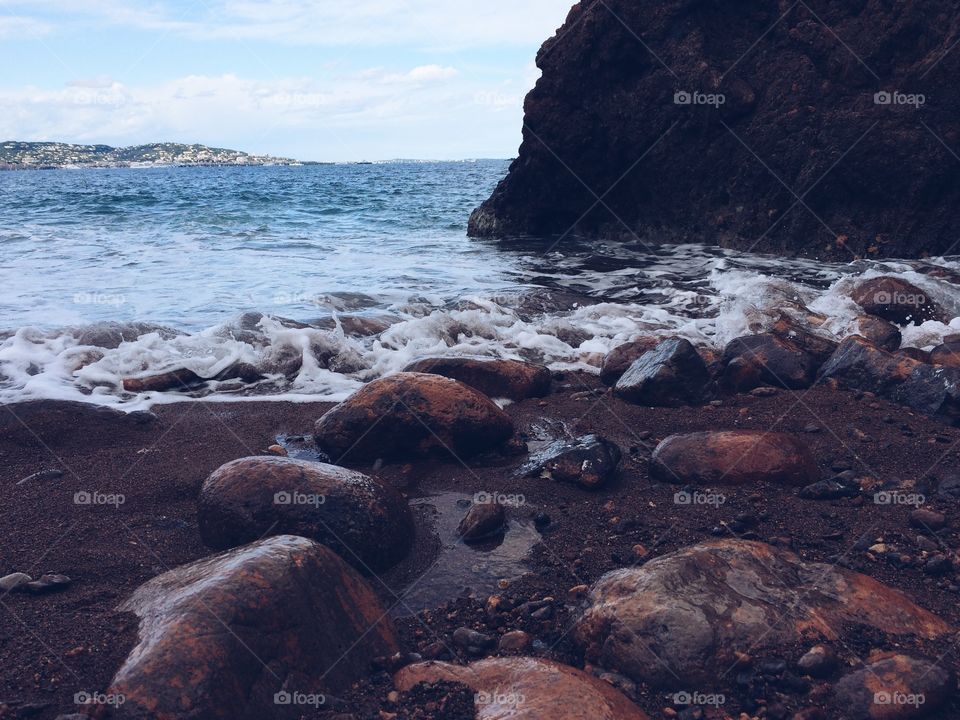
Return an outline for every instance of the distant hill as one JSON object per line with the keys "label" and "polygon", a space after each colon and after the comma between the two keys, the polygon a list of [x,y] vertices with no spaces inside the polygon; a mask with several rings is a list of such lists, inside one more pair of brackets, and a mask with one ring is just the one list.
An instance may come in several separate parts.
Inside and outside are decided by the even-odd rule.
{"label": "distant hill", "polygon": [[51,169],[75,167],[205,166],[225,166],[298,165],[302,163],[289,159],[252,155],[240,151],[209,147],[197,144],[160,143],[121,148],[104,145],[78,145],[49,142],[29,142],[7,141],[0,144],[0,169]]}

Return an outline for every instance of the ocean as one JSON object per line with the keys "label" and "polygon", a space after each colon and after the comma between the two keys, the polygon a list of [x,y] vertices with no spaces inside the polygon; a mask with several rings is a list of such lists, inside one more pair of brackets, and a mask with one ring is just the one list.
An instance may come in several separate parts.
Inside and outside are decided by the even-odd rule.
{"label": "ocean", "polygon": [[[932,298],[959,315],[960,258],[932,258],[920,261],[874,260],[832,264],[732,252],[709,245],[651,246],[642,242],[610,243],[567,237],[496,242],[466,238],[466,218],[507,172],[507,160],[445,163],[413,162],[246,168],[211,167],[1,172],[0,184],[0,403],[45,398],[85,401],[133,410],[187,398],[340,400],[371,379],[400,370],[417,357],[449,354],[518,357],[545,363],[556,369],[596,370],[606,351],[641,334],[679,335],[718,349],[734,337],[759,330],[778,309],[810,310],[826,318],[821,329],[842,338],[859,312],[847,295],[858,278],[894,273],[924,288]],[[256,368],[264,376],[258,382],[214,381],[186,392],[131,393],[123,390],[123,380],[187,367],[205,379],[220,376],[240,362]],[[932,322],[906,329],[903,343],[924,348],[960,331],[960,319],[955,327]]]}

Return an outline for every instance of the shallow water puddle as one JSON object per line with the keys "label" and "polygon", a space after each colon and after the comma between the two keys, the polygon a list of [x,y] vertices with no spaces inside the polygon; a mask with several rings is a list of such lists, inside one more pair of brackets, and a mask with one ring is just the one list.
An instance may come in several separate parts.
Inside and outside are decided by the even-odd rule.
{"label": "shallow water puddle", "polygon": [[496,592],[499,579],[516,580],[528,572],[524,562],[530,551],[540,540],[540,535],[530,522],[509,517],[511,511],[508,507],[508,526],[501,543],[499,537],[482,544],[468,545],[459,540],[456,534],[457,527],[474,499],[462,493],[445,492],[410,501],[412,505],[426,510],[431,519],[433,532],[439,539],[441,546],[438,556],[428,570],[411,584],[402,594],[403,601],[396,606],[391,614],[395,617],[404,617],[424,610],[436,608],[457,597],[484,597]]}

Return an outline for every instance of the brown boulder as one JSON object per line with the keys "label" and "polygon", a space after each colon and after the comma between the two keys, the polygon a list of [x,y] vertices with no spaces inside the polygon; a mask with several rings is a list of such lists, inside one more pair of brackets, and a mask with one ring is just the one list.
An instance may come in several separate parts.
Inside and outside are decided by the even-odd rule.
{"label": "brown boulder", "polygon": [[544,366],[516,360],[504,359],[452,357],[421,359],[407,366],[403,372],[436,374],[456,380],[476,389],[492,398],[505,398],[517,401],[532,397],[542,397],[549,394],[552,378],[550,370]]}
{"label": "brown boulder", "polygon": [[827,318],[813,314],[806,310],[806,315],[803,319],[799,319],[785,312],[779,312],[769,329],[770,333],[806,351],[813,355],[818,364],[822,364],[836,349],[838,344],[836,340],[825,336],[823,332],[816,332],[814,328],[819,328]]}
{"label": "brown boulder", "polygon": [[434,452],[449,453],[462,457],[492,449],[513,435],[513,420],[488,398],[476,390],[456,381],[436,375],[416,373],[400,373],[370,383],[317,421],[315,431],[317,444],[337,461],[347,458],[353,461],[373,461],[378,458],[393,459],[422,455]]}
{"label": "brown boulder", "polygon": [[920,324],[929,320],[947,321],[943,309],[928,296],[925,291],[906,281],[892,277],[878,277],[867,281],[859,285],[852,294],[852,298],[866,313],[903,326],[910,324]]}
{"label": "brown boulder", "polygon": [[721,359],[722,370],[720,380],[722,386],[729,391],[746,392],[760,386],[772,386],[790,389],[801,389],[809,387],[815,379],[818,365],[813,355],[800,347],[773,334],[760,334],[736,339],[727,345]]}
{"label": "brown boulder", "polygon": [[124,391],[136,393],[149,392],[160,392],[172,390],[189,390],[207,382],[193,371],[185,368],[180,368],[156,374],[135,378],[124,378],[122,382]]}
{"label": "brown boulder", "polygon": [[702,400],[709,377],[707,368],[702,358],[690,342],[681,338],[672,338],[661,343],[654,349],[647,352],[632,364],[616,384],[614,391],[618,397],[633,403],[650,406],[677,406],[696,403]]}
{"label": "brown boulder", "polygon": [[930,358],[929,362],[933,364],[954,367],[960,367],[960,342],[954,341],[942,344],[934,348],[930,352]]}
{"label": "brown boulder", "polygon": [[922,363],[902,353],[892,354],[885,352],[861,337],[853,336],[843,341],[834,354],[819,371],[823,378],[833,378],[846,387],[873,392],[886,398],[930,415],[943,415],[952,419],[960,416],[960,369],[952,367],[938,367]]}
{"label": "brown boulder", "polygon": [[616,347],[606,354],[603,360],[600,372],[600,378],[603,383],[612,387],[634,362],[647,352],[657,347],[664,338],[650,336],[640,338]]}
{"label": "brown boulder", "polygon": [[845,676],[834,687],[835,707],[852,720],[904,720],[925,717],[937,711],[952,695],[956,686],[956,680],[952,672],[937,664],[903,655],[890,653],[884,657],[875,659],[864,667]]}
{"label": "brown boulder", "polygon": [[898,326],[880,318],[868,315],[857,318],[854,322],[852,328],[853,333],[861,336],[880,348],[890,352],[898,350],[902,342],[902,334]]}
{"label": "brown boulder", "polygon": [[650,467],[651,476],[660,481],[708,486],[719,485],[741,485],[769,482],[785,485],[800,486],[816,481],[819,475],[816,463],[808,447],[798,438],[789,434],[746,431],[726,431],[722,432],[703,432],[669,437],[659,444],[652,455]]}
{"label": "brown boulder", "polygon": [[492,536],[503,531],[506,520],[506,513],[503,506],[494,500],[493,502],[475,502],[468,511],[458,526],[457,533],[467,543],[475,542]]}
{"label": "brown boulder", "polygon": [[363,572],[385,570],[400,560],[411,546],[414,533],[412,514],[405,499],[396,491],[360,473],[332,465],[284,457],[261,456],[239,459],[226,464],[210,475],[201,488],[198,504],[198,519],[201,538],[208,547],[221,550],[252,542],[267,535],[296,535],[310,538],[330,547],[346,561]]}
{"label": "brown boulder", "polygon": [[[141,586],[119,609],[136,613],[141,620],[138,644],[115,675],[108,692],[125,697],[112,717],[135,720],[164,720],[189,717],[231,720],[292,719],[311,709],[303,704],[327,691],[340,692],[367,674],[371,658],[396,653],[399,645],[385,610],[363,579],[328,548],[305,538],[280,535],[169,571]],[[278,693],[300,694],[303,703],[284,704]]]}
{"label": "brown boulder", "polygon": [[405,693],[420,683],[453,682],[465,684],[475,692],[475,706],[478,720],[624,720],[648,720],[648,716],[612,686],[577,669],[551,661],[527,657],[486,659],[463,666],[440,662],[426,662],[405,667],[394,676],[395,688]]}
{"label": "brown boulder", "polygon": [[906,596],[866,576],[833,565],[805,562],[792,553],[757,542],[725,540],[696,545],[652,560],[641,567],[618,570],[604,575],[590,590],[587,608],[573,630],[576,642],[585,652],[587,661],[650,685],[670,687],[710,686],[719,674],[727,674],[738,660],[737,653],[761,654],[787,651],[796,642],[838,641],[854,625],[863,625],[891,635],[912,635],[931,640],[953,631],[942,619],[913,604]]}

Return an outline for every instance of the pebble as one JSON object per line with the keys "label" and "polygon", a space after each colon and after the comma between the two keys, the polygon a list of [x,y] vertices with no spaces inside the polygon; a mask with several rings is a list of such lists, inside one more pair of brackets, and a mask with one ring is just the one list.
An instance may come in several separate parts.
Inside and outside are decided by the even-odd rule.
{"label": "pebble", "polygon": [[923,569],[925,574],[932,575],[942,575],[952,571],[952,561],[947,555],[937,554],[930,557],[925,564]]}
{"label": "pebble", "polygon": [[836,653],[828,646],[820,644],[813,647],[799,659],[797,666],[806,674],[816,678],[824,678],[830,675],[836,668],[838,664],[838,659]]}
{"label": "pebble", "polygon": [[489,636],[466,627],[461,627],[454,631],[452,638],[455,645],[469,650],[473,648],[479,649],[483,649],[491,647],[495,641]]}
{"label": "pebble", "polygon": [[0,592],[6,593],[10,592],[23,585],[32,581],[32,578],[27,574],[20,572],[16,572],[0,578]]}
{"label": "pebble", "polygon": [[69,586],[72,582],[70,578],[64,575],[58,574],[44,574],[37,580],[18,586],[17,590],[27,592],[31,594],[38,595],[44,594],[64,589]]}
{"label": "pebble", "polygon": [[526,652],[533,645],[533,638],[527,633],[521,630],[515,630],[506,633],[501,637],[498,646],[499,652]]}
{"label": "pebble", "polygon": [[911,526],[923,529],[928,529],[932,531],[936,531],[941,529],[946,526],[946,518],[944,514],[929,509],[921,508],[911,512],[909,520]]}

